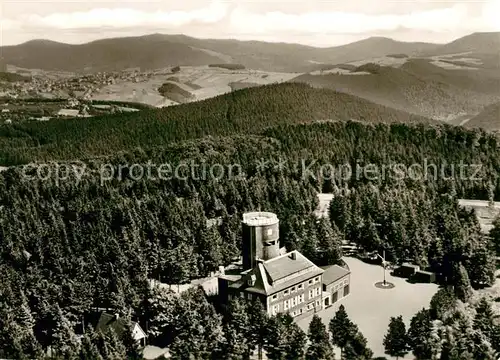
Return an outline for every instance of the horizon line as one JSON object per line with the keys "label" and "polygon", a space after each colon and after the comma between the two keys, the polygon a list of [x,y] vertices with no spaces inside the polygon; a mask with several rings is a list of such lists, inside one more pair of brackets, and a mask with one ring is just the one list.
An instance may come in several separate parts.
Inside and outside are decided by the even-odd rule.
{"label": "horizon line", "polygon": [[372,39],[386,39],[401,43],[419,43],[437,45],[445,45],[453,42],[459,39],[476,34],[500,34],[500,31],[479,31],[477,32],[473,32],[463,36],[458,37],[451,41],[447,42],[429,42],[416,40],[412,41],[406,41],[396,40],[390,37],[373,35],[359,40],[342,44],[330,46],[325,46],[309,45],[304,43],[298,42],[275,41],[269,40],[266,41],[262,40],[241,40],[237,38],[197,37],[188,35],[181,33],[164,33],[156,32],[139,35],[129,36],[118,36],[104,37],[89,41],[78,43],[70,43],[57,41],[46,38],[36,38],[15,44],[7,45],[1,45],[0,48],[20,46],[34,42],[50,42],[65,45],[75,46],[84,45],[107,40],[128,39],[135,38],[157,36],[182,36],[193,39],[204,40],[229,41],[246,42],[253,42],[273,44],[299,45],[301,46],[320,49],[324,49],[338,47],[356,43]]}

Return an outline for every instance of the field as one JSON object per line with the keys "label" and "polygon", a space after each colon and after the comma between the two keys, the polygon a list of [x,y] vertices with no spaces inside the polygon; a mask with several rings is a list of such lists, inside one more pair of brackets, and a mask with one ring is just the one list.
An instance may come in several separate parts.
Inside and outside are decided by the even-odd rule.
{"label": "field", "polygon": [[[368,345],[373,351],[375,356],[386,356],[389,360],[390,356],[384,355],[383,339],[388,327],[390,317],[402,315],[408,327],[411,319],[415,314],[424,307],[428,308],[431,298],[438,289],[436,284],[409,284],[405,279],[393,277],[387,272],[386,279],[396,285],[394,289],[386,290],[376,288],[373,284],[383,279],[383,272],[382,267],[365,263],[357,259],[346,257],[345,262],[349,265],[351,272],[351,293],[345,298],[340,300],[334,305],[318,314],[326,325],[334,315],[340,305],[344,305],[351,320],[358,325],[360,330],[368,340]],[[298,324],[303,330],[307,331],[311,317],[298,320]],[[411,359],[412,355],[407,355],[404,359]],[[336,357],[339,358],[339,352]]]}
{"label": "field", "polygon": [[[206,66],[181,66],[180,71],[173,74],[161,73],[153,76],[147,81],[137,83],[130,81],[123,81],[101,88],[92,98],[96,100],[106,100],[139,102],[158,107],[163,107],[177,104],[181,102],[202,100],[231,92],[234,89],[284,82],[300,75],[296,73],[283,73],[241,69],[235,70]],[[166,82],[170,83],[191,94],[191,96],[183,96],[181,101],[176,101],[161,95],[158,90]]]}
{"label": "field", "polygon": [[489,232],[493,226],[492,223],[496,217],[500,215],[500,202],[496,202],[490,207],[488,201],[474,200],[460,199],[459,202],[460,205],[468,209],[474,209],[478,218],[481,228],[484,233],[489,233]]}

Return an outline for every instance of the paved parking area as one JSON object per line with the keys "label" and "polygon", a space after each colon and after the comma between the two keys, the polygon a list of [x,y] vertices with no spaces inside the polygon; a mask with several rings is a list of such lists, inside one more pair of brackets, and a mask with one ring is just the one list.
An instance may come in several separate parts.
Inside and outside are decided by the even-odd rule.
{"label": "paved parking area", "polygon": [[[327,327],[330,320],[338,309],[340,303],[344,305],[351,320],[356,324],[367,339],[369,347],[373,350],[375,356],[385,356],[389,359],[390,357],[384,354],[383,339],[387,330],[389,322],[391,316],[402,315],[408,327],[411,319],[416,313],[424,307],[428,308],[431,299],[438,289],[437,284],[410,284],[404,279],[392,277],[387,270],[386,280],[396,285],[394,289],[381,289],[374,287],[375,283],[383,280],[383,270],[381,266],[367,264],[357,259],[347,257],[343,258],[351,270],[351,281],[350,294],[329,308],[318,313]],[[311,316],[297,321],[298,325],[307,332]],[[412,359],[412,355],[407,355],[404,359]]]}

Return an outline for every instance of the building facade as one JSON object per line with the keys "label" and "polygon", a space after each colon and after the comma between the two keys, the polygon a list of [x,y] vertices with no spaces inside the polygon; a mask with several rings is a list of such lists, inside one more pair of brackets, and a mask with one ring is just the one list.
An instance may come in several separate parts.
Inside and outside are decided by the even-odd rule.
{"label": "building facade", "polygon": [[323,281],[323,303],[324,307],[328,307],[334,304],[346,296],[350,294],[350,272],[345,268],[341,267],[337,265],[332,265],[324,268]]}
{"label": "building facade", "polygon": [[[298,251],[288,252],[279,246],[279,221],[275,214],[266,212],[251,212],[243,215],[242,261],[243,265],[241,272],[236,274],[225,274],[219,278],[219,294],[223,302],[235,297],[241,297],[249,299],[259,299],[264,305],[269,315],[286,312],[295,317],[304,317],[319,311],[333,303],[333,291],[337,292],[335,299],[339,299],[339,284],[342,284],[342,297],[349,292],[349,284],[344,284],[345,280],[349,278],[349,271],[339,266],[323,269],[317,266]],[[328,276],[326,284],[324,280],[325,272]]]}

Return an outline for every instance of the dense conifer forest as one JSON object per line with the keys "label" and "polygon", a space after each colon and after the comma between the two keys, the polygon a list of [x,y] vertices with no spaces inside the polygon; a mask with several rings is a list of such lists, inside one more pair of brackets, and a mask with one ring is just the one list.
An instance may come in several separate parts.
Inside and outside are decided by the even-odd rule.
{"label": "dense conifer forest", "polygon": [[197,138],[208,135],[217,136],[231,136],[237,133],[261,133],[265,128],[283,124],[310,122],[327,119],[358,120],[373,122],[431,122],[428,119],[398,111],[351,96],[330,90],[316,89],[303,84],[279,84],[249,89],[245,89],[204,101],[161,109],[148,110],[137,113],[98,117],[86,119],[76,119],[54,120],[43,123],[32,123],[0,125],[0,165],[20,164],[35,160],[67,160],[131,150],[135,148],[156,145],[165,145],[176,141]]}
{"label": "dense conifer forest", "polygon": [[[350,103],[347,95],[329,96],[326,92],[298,85],[287,85],[278,93],[275,86],[246,90],[204,102],[178,106],[167,110],[148,110],[137,114],[0,127],[0,157],[5,164],[52,160],[49,164],[12,167],[0,174],[0,358],[40,357],[49,347],[59,358],[136,359],[138,352],[127,334],[119,339],[114,333],[96,333],[88,329],[80,342],[74,339],[83,327],[81,320],[94,308],[110,308],[151,331],[148,343],[169,347],[174,359],[246,359],[253,348],[264,348],[270,359],[313,359],[319,351],[328,360],[332,354],[325,328],[315,319],[307,336],[285,315],[268,319],[260,309],[234,301],[228,308],[214,307],[201,291],[191,290],[177,297],[172,292],[149,288],[150,278],[169,284],[182,284],[206,275],[239,256],[242,212],[259,209],[276,212],[280,220],[280,242],[289,250],[298,249],[318,265],[340,263],[342,239],[353,241],[367,250],[387,250],[393,262],[412,261],[439,273],[442,285],[452,286],[451,299],[467,303],[471,289],[490,285],[494,280],[494,257],[499,241],[482,235],[475,214],[458,208],[458,198],[500,199],[498,138],[488,133],[451,126],[397,123],[403,118],[421,120],[366,103],[373,112],[358,108],[361,103]],[[135,177],[131,164],[195,164],[234,166],[238,176],[206,177],[202,166],[185,178]],[[396,172],[373,178],[324,173],[325,164],[356,167],[390,165],[434,164],[439,173],[425,177],[395,176]],[[341,312],[334,320],[347,325],[346,336],[331,343],[344,349],[347,359],[369,359],[372,355],[356,326]],[[428,359],[415,340],[428,335],[430,314],[421,313],[412,324],[413,353],[422,351],[421,359]],[[51,171],[68,162],[84,170],[82,178],[73,173],[64,179],[37,177],[37,170]],[[319,220],[312,214],[318,205],[317,192],[334,193],[329,218]],[[375,124],[352,121],[297,123],[329,118],[361,118],[361,113],[372,114]],[[451,164],[481,165],[459,176]],[[207,219],[220,218],[220,224],[207,227]],[[442,332],[441,343],[455,346]],[[378,123],[390,119],[392,124]]]}

